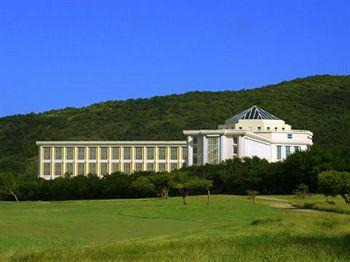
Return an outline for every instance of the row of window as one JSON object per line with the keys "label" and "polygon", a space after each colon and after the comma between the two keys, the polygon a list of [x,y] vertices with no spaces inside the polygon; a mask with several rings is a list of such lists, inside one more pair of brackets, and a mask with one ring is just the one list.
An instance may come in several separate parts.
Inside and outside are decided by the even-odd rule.
{"label": "row of window", "polygon": [[[262,127],[258,126],[257,129],[257,131],[262,131]],[[274,127],[274,131],[278,131],[278,127]],[[269,131],[272,129],[269,127],[267,127],[266,130]],[[283,131],[285,131],[285,128],[283,127],[280,129]],[[240,126],[240,127],[237,128],[241,130],[244,128]],[[250,128],[248,129],[252,131],[253,129],[252,127],[248,127]]]}
{"label": "row of window", "polygon": [[[97,174],[97,163],[88,163],[87,165],[84,163],[77,163],[76,172],[77,175],[93,174]],[[100,163],[100,175],[104,175],[115,172],[121,172],[121,163],[112,163],[111,170],[109,170],[108,163]],[[144,169],[143,163],[135,163],[135,172],[140,171],[155,171],[155,167],[156,167],[154,163],[147,163]],[[55,176],[59,176],[63,174],[63,163],[54,163],[54,168],[53,173]],[[51,176],[51,163],[43,163],[43,172],[44,176]],[[74,163],[65,163],[66,167],[65,172],[66,173],[74,174]],[[123,163],[123,172],[129,174],[131,173],[131,163]],[[167,171],[166,163],[158,163],[158,172],[163,172]],[[170,170],[172,171],[178,169],[178,163],[170,163]],[[89,169],[86,171],[86,167]]]}
{"label": "row of window", "polygon": [[[280,160],[282,159],[282,146],[277,146],[277,159]],[[285,157],[288,157],[292,152],[292,146],[285,146]],[[300,146],[293,146],[294,148],[294,153],[295,151],[299,151],[301,150]]]}
{"label": "row of window", "polygon": [[[152,160],[155,159],[156,147],[146,147],[146,155],[148,160]],[[59,160],[63,160],[63,147],[54,147],[54,159]],[[86,147],[77,147],[77,158],[80,160],[84,160],[86,156],[87,152]],[[97,147],[88,147],[88,156],[91,161],[97,159]],[[109,153],[109,147],[100,147],[100,160],[107,160]],[[121,147],[112,147],[111,149],[112,159],[120,159]],[[74,147],[66,147],[66,160],[74,160]],[[135,147],[135,159],[139,160],[143,160],[143,147]],[[158,159],[162,160],[166,160],[166,147],[158,147]],[[170,159],[174,160],[178,160],[178,147],[170,147]],[[130,160],[132,147],[123,147],[123,159]],[[45,160],[50,160],[52,147],[44,147],[43,151]],[[183,147],[183,158],[184,160],[187,154],[185,146]]]}

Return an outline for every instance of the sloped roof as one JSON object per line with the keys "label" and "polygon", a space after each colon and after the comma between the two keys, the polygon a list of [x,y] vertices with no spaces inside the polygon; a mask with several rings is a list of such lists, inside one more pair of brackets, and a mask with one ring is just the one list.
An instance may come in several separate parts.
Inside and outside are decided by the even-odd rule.
{"label": "sloped roof", "polygon": [[248,119],[258,119],[275,120],[279,120],[279,118],[266,111],[261,108],[255,105],[248,109],[247,109],[225,121],[225,124],[238,122],[238,120],[243,119],[247,120]]}

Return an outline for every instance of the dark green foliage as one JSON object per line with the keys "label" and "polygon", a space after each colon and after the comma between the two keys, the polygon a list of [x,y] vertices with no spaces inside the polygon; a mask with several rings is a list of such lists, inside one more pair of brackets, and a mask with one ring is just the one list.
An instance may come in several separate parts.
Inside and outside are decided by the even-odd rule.
{"label": "dark green foliage", "polygon": [[[307,129],[313,131],[315,144],[325,146],[343,145],[350,147],[350,76],[334,76],[325,75],[299,79],[257,89],[236,91],[214,92],[192,92],[180,95],[173,95],[148,99],[132,99],[125,101],[109,101],[78,109],[68,108],[61,110],[54,110],[39,114],[18,115],[0,118],[0,170],[5,171],[32,173],[36,172],[37,166],[37,148],[34,141],[41,140],[153,140],[162,139],[169,140],[184,139],[182,132],[185,129],[215,128],[226,119],[255,104],[263,108],[284,120],[296,129]],[[216,189],[225,185],[216,185]]]}
{"label": "dark green foliage", "polygon": [[329,170],[331,171],[325,171],[319,174],[319,178],[318,183],[320,192],[325,194],[327,196],[335,196],[340,195],[349,206],[350,204],[350,172],[341,172],[333,170]]}

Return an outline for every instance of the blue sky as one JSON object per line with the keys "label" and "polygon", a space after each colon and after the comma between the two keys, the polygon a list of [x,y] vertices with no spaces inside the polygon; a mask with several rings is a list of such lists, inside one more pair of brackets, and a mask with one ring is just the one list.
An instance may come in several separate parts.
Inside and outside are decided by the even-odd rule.
{"label": "blue sky", "polygon": [[43,111],[71,106],[79,107],[102,101],[155,96],[198,90],[236,90],[261,86],[295,78],[318,74],[350,74],[350,1],[219,1],[83,1],[0,1],[0,116]]}

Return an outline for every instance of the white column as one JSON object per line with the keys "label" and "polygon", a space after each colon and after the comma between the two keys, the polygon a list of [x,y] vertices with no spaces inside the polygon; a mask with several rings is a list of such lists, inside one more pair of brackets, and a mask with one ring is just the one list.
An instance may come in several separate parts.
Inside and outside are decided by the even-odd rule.
{"label": "white column", "polygon": [[193,140],[192,136],[187,136],[187,140],[185,141],[187,141],[186,145],[187,149],[187,160],[186,160],[187,162],[187,166],[192,166],[193,164],[193,146],[192,144]]}
{"label": "white column", "polygon": [[238,139],[238,146],[237,144],[238,148],[238,156],[241,158],[245,156],[245,143],[244,138],[243,136],[239,136]]}

